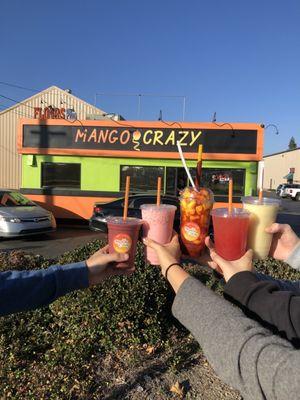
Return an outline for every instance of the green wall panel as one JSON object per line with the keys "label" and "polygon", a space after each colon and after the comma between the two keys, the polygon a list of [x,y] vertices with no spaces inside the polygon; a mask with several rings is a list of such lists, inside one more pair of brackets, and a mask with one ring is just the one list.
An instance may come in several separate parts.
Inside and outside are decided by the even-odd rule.
{"label": "green wall panel", "polygon": [[[182,167],[180,160],[148,159],[115,158],[101,157],[60,156],[36,155],[32,161],[32,155],[22,155],[22,188],[41,188],[41,162],[48,162],[81,163],[81,190],[110,191],[119,191],[120,165],[132,165]],[[250,195],[256,190],[257,168],[257,162],[231,161],[203,161],[203,168],[237,168],[246,169],[245,195]],[[187,161],[188,167],[196,167],[196,161]]]}

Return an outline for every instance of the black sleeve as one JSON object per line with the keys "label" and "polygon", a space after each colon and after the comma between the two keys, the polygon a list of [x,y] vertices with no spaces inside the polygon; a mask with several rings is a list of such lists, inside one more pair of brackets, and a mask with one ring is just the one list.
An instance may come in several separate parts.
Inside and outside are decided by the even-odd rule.
{"label": "black sleeve", "polygon": [[300,297],[289,291],[281,291],[279,286],[276,282],[264,281],[259,280],[256,275],[248,271],[244,271],[236,274],[226,283],[224,290],[224,297],[232,301],[238,305],[247,308],[243,311],[249,311],[268,327],[276,330],[282,335],[299,347],[300,341]]}

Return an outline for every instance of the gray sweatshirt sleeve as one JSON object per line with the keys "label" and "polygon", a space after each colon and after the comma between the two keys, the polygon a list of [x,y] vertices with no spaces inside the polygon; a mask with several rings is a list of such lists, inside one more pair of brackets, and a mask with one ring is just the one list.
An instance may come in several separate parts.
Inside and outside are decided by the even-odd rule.
{"label": "gray sweatshirt sleeve", "polygon": [[293,268],[297,270],[300,270],[300,242],[298,245],[290,255],[287,259],[286,262],[287,263]]}
{"label": "gray sweatshirt sleeve", "polygon": [[194,278],[189,278],[184,281],[175,298],[172,309],[174,316],[190,331],[201,346],[207,358],[221,379],[241,392],[244,400],[287,400],[299,398],[300,388],[300,381],[298,372],[300,368],[300,352],[292,347],[289,342],[274,335],[269,331],[244,315],[241,310],[235,307],[211,291]]}

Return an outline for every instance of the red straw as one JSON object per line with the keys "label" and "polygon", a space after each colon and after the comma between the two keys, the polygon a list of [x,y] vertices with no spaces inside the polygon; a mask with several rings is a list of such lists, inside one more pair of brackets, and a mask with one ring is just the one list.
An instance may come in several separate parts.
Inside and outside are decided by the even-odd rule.
{"label": "red straw", "polygon": [[156,205],[159,206],[160,206],[161,200],[161,177],[158,177],[157,186],[157,201]]}
{"label": "red straw", "polygon": [[125,198],[123,214],[123,220],[125,221],[127,217],[128,209],[129,190],[130,188],[130,176],[126,176],[126,183],[125,194]]}
{"label": "red straw", "polygon": [[232,177],[230,177],[229,182],[228,200],[228,209],[230,215],[232,212],[233,195],[233,182]]}

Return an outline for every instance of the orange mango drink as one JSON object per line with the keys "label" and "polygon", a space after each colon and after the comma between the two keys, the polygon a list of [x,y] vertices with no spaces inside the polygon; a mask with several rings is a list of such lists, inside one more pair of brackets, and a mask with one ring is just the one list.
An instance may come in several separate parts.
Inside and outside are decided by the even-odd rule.
{"label": "orange mango drink", "polygon": [[196,257],[200,255],[205,245],[205,238],[208,234],[210,219],[210,214],[214,200],[212,191],[206,188],[200,188],[198,191],[191,187],[187,187],[181,192],[180,199],[181,218],[180,227],[180,236],[184,254],[190,255],[192,257]]}

